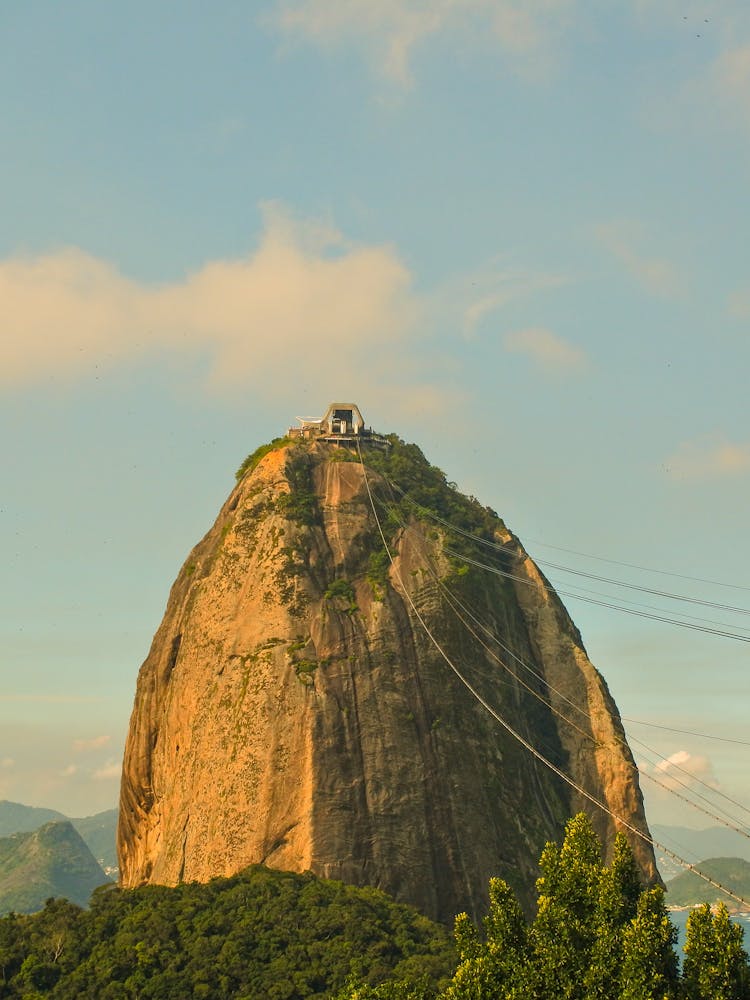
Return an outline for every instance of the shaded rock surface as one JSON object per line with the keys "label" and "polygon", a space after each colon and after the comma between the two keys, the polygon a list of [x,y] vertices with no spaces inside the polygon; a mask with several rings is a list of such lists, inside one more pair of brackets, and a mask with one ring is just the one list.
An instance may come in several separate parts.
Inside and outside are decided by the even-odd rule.
{"label": "shaded rock surface", "polygon": [[[480,704],[438,652],[438,643],[480,696],[525,740],[628,823],[647,831],[636,773],[613,699],[585,653],[578,631],[519,542],[494,513],[455,492],[411,445],[402,462],[397,442],[390,460],[366,452],[367,472],[345,452],[316,443],[278,446],[249,468],[224,505],[213,527],[189,555],[172,589],[165,615],[140,673],[124,760],[118,842],[121,877],[124,886],[209,879],[257,863],[381,888],[436,920],[449,921],[462,909],[476,917],[483,911],[488,877],[500,874],[530,904],[540,851],[547,839],[561,839],[566,819],[583,808],[604,840],[612,837],[613,822],[536,758]],[[503,549],[484,556],[477,546],[404,502],[373,467],[390,462],[389,472],[416,474],[436,510],[462,512]],[[631,842],[647,879],[655,878],[654,854],[635,836]],[[458,548],[470,558],[487,558],[515,578],[487,573],[456,555]],[[388,561],[368,497],[369,482],[395,562]]]}

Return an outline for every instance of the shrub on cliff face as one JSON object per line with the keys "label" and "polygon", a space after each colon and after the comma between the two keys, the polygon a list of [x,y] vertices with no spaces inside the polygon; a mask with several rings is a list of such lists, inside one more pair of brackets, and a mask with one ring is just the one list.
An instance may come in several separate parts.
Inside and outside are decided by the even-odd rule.
{"label": "shrub on cliff face", "polygon": [[243,478],[245,474],[254,470],[265,455],[271,452],[279,449],[291,443],[291,439],[285,436],[276,438],[264,445],[260,446],[247,456],[235,474],[235,477],[238,482]]}

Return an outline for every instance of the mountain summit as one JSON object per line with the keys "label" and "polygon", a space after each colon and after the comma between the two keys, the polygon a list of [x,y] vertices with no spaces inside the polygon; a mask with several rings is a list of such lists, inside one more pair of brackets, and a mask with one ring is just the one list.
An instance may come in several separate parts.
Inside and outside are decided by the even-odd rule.
{"label": "mountain summit", "polygon": [[[213,527],[189,555],[172,588],[165,615],[139,676],[123,768],[118,849],[122,884],[173,883],[231,874],[253,862],[379,888],[444,922],[463,910],[480,915],[489,876],[502,875],[530,904],[541,849],[548,839],[560,839],[567,819],[583,808],[604,841],[612,839],[615,822],[581,793],[582,789],[631,826],[648,833],[637,775],[614,702],[567,612],[521,544],[492,510],[460,494],[414,445],[332,422],[323,428],[307,424],[249,456]],[[631,834],[632,847],[647,881],[656,878],[653,852],[646,842]]]}

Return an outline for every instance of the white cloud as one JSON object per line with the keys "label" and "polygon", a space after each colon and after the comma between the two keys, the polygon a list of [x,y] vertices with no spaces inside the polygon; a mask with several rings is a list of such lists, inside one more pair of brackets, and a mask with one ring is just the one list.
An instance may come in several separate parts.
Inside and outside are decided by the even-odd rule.
{"label": "white cloud", "polygon": [[503,340],[506,350],[525,355],[548,372],[567,373],[584,370],[588,363],[586,355],[581,349],[570,344],[558,335],[543,327],[533,327],[506,334]]}
{"label": "white cloud", "polygon": [[355,246],[329,226],[295,221],[277,205],[265,206],[265,227],[257,250],[244,259],[211,261],[182,281],[154,287],[127,279],[112,266],[79,250],[66,250],[36,258],[16,258],[0,262],[0,383],[13,386],[51,377],[81,378],[127,360],[160,353],[179,363],[208,365],[207,383],[215,390],[234,389],[278,396],[286,385],[316,383],[323,396],[344,384],[349,394],[381,382],[398,398],[394,383],[410,380],[409,388],[428,405],[436,404],[422,345],[425,302],[413,291],[411,274],[390,246]]}
{"label": "white cloud", "polygon": [[750,319],[750,290],[746,289],[740,289],[731,294],[728,301],[728,311],[730,315],[739,319]]}
{"label": "white cloud", "polygon": [[[70,249],[34,258],[13,258],[0,262],[0,384],[13,388],[51,379],[74,382],[98,376],[109,367],[166,360],[177,375],[198,372],[209,392],[273,398],[275,405],[296,404],[310,385],[318,398],[366,397],[391,418],[434,418],[461,405],[461,349],[448,335],[459,328],[469,337],[510,301],[548,291],[568,282],[567,276],[503,268],[494,261],[471,275],[460,276],[431,291],[416,293],[411,272],[391,246],[355,245],[329,224],[296,220],[278,204],[265,205],[264,227],[256,250],[240,260],[212,260],[185,279],[157,286],[128,279],[112,266],[80,250]],[[514,344],[550,369],[571,370],[584,364],[584,354],[548,332],[537,331]],[[12,695],[11,700],[66,700],[59,695]]]}
{"label": "white cloud", "polygon": [[704,783],[717,789],[719,783],[715,775],[713,765],[709,758],[701,755],[692,754],[686,750],[680,750],[672,753],[669,757],[654,764],[642,762],[638,765],[640,772],[653,778],[663,787],[671,791],[695,787]]}
{"label": "white cloud", "polygon": [[74,752],[79,753],[83,753],[99,749],[107,745],[112,738],[108,735],[100,736],[88,739],[77,739],[73,741],[72,747]]}
{"label": "white cloud", "polygon": [[622,221],[599,225],[594,232],[598,240],[617,260],[621,262],[629,273],[652,294],[668,298],[678,295],[682,289],[682,282],[673,263],[662,257],[645,254],[640,248],[647,238],[640,223],[629,221]]}
{"label": "white cloud", "polygon": [[122,768],[121,762],[111,759],[107,763],[93,772],[93,778],[99,780],[105,780],[120,779]]}
{"label": "white cloud", "polygon": [[470,37],[484,41],[490,39],[524,71],[545,71],[553,58],[557,41],[575,0],[347,0],[282,0],[276,4],[273,24],[284,34],[325,47],[360,45],[381,74],[399,85],[411,83],[411,64],[415,50],[432,37],[440,35],[456,41]]}
{"label": "white cloud", "polygon": [[667,473],[677,479],[708,480],[744,474],[750,471],[750,442],[734,443],[719,435],[705,435],[694,440],[683,442],[665,463]]}

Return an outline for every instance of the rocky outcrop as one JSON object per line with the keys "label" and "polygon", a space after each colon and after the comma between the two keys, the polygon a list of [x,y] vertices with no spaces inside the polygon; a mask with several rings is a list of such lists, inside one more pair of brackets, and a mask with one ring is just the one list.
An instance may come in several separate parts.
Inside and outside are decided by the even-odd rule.
{"label": "rocky outcrop", "polygon": [[[510,727],[580,786],[639,829],[647,830],[636,773],[614,703],[567,614],[517,540],[494,514],[456,493],[413,447],[395,443],[388,457],[366,453],[366,469],[347,452],[321,443],[282,444],[250,464],[211,529],[190,554],[172,589],[165,615],[139,676],[123,769],[118,850],[123,885],[204,880],[256,863],[379,887],[444,922],[463,909],[475,916],[482,911],[487,878],[499,873],[528,901],[532,898],[537,858],[546,839],[559,838],[568,817],[583,807],[604,839],[611,838],[614,822],[546,767],[487,711],[446,662],[438,646],[475,690]],[[385,469],[447,521],[457,519],[503,547],[487,551],[407,503],[371,465]],[[642,841],[631,839],[646,878],[655,877],[654,855]],[[389,563],[368,496],[369,484],[394,559]],[[491,560],[499,573],[487,573],[468,560]]]}

